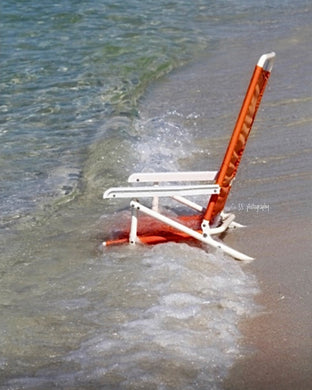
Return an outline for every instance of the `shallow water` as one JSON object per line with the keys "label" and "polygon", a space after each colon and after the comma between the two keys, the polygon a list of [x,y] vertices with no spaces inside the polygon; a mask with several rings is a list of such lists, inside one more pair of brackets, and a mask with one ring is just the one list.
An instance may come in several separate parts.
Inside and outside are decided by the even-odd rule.
{"label": "shallow water", "polygon": [[[184,245],[169,244],[150,248],[111,248],[103,254],[96,249],[103,238],[127,216],[127,202],[104,202],[101,198],[105,188],[122,182],[133,171],[184,169],[217,169],[255,63],[262,51],[277,51],[277,60],[228,205],[236,211],[239,221],[261,232],[270,220],[288,223],[290,219],[309,218],[308,193],[310,186],[311,147],[310,8],[308,3],[281,6],[280,2],[271,2],[270,7],[260,4],[256,14],[250,2],[225,2],[213,6],[202,0],[197,8],[193,3],[133,2],[73,2],[36,5],[32,0],[26,7],[2,1],[1,18],[5,41],[1,83],[5,100],[1,106],[1,177],[1,252],[0,385],[2,389],[80,388],[137,389],[220,388],[234,362],[247,352],[242,348],[239,322],[261,311],[253,300],[260,290],[256,279],[245,267],[222,254]],[[242,231],[225,237],[232,245],[253,255],[253,249],[258,253],[260,234],[247,234]],[[263,29],[260,43],[258,30]]]}

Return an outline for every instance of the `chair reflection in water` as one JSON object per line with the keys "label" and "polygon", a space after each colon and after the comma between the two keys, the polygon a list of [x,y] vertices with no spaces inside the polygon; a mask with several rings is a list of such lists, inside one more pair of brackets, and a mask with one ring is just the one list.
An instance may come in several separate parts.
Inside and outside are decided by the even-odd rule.
{"label": "chair reflection in water", "polygon": [[[231,256],[239,260],[249,261],[254,259],[236,250],[213,238],[214,235],[219,235],[228,229],[243,226],[233,221],[236,216],[232,213],[225,213],[224,208],[247,142],[261,100],[272,69],[275,56],[274,52],[261,56],[255,68],[252,76],[227,149],[219,171],[168,172],[154,173],[133,173],[127,180],[133,186],[109,188],[104,194],[103,198],[130,198],[131,220],[130,227],[117,237],[103,242],[103,246],[126,243],[133,245],[138,243],[149,244],[156,244],[171,241],[177,242],[198,241],[214,248],[220,249]],[[162,213],[159,208],[159,198],[169,197],[191,209],[193,214],[170,217]],[[199,195],[209,195],[208,201],[205,206],[199,205],[188,198]],[[140,203],[143,198],[152,198],[152,207]]]}

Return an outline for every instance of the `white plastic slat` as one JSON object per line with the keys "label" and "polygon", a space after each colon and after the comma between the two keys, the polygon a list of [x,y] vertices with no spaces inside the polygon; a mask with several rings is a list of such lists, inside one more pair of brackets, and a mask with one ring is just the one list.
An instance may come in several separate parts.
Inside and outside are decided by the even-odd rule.
{"label": "white plastic slat", "polygon": [[200,195],[208,195],[217,194],[221,191],[219,185],[209,184],[211,185],[195,185],[173,186],[153,186],[131,187],[113,187],[104,192],[103,199],[112,198],[131,198],[154,197],[171,197],[177,195],[184,196],[189,195],[193,196]]}
{"label": "white plastic slat", "polygon": [[215,178],[218,171],[189,171],[187,172],[166,172],[144,173],[135,173],[129,176],[128,182],[168,182],[191,181],[213,181]]}

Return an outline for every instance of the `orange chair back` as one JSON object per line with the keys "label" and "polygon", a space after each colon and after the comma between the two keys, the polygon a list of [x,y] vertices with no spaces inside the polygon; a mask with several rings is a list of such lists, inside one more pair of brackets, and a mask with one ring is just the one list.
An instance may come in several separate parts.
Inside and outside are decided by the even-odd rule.
{"label": "orange chair back", "polygon": [[221,188],[220,194],[216,195],[212,195],[208,204],[206,211],[203,218],[212,225],[225,206],[231,187],[232,182],[235,177],[240,162],[257,112],[267,83],[270,75],[271,66],[259,66],[258,62],[256,66],[252,77],[244,100],[223,161],[217,177],[216,182]]}

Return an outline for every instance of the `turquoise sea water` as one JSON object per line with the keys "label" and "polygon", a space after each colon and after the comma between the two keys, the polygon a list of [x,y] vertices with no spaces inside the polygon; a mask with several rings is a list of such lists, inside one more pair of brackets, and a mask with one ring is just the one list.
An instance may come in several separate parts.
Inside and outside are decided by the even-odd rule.
{"label": "turquoise sea water", "polygon": [[[307,161],[310,146],[304,137],[292,139],[293,129],[308,135],[311,107],[310,52],[310,23],[312,12],[310,1],[157,1],[12,1],[2,0],[0,7],[1,64],[0,87],[0,242],[1,248],[0,389],[81,389],[129,389],[144,388],[167,389],[220,388],[228,369],[240,355],[238,322],[256,310],[252,299],[259,289],[254,277],[244,272],[240,265],[220,254],[207,253],[195,248],[169,246],[133,251],[123,247],[100,255],[95,249],[102,238],[120,218],[118,212],[127,204],[107,204],[100,199],[105,188],[123,181],[134,170],[207,169],[206,163],[218,163],[229,134],[223,129],[231,127],[255,62],[262,53],[273,50],[277,51],[276,79],[264,106],[268,114],[260,116],[259,125],[274,125],[276,142],[267,143],[264,151],[258,148],[264,138],[250,146],[249,164],[242,168],[245,178],[237,188],[249,187],[242,201],[232,197],[232,207],[246,209],[251,201],[268,204],[272,209],[279,210],[272,187],[277,177],[281,188],[285,187],[285,177],[295,178],[298,191],[289,196],[284,191],[279,204],[286,205],[292,195],[298,204],[297,217],[305,215],[305,199],[299,185],[309,172]],[[254,175],[260,177],[263,193],[259,194]],[[290,154],[294,164],[287,166],[284,162]],[[278,139],[284,139],[283,150]]]}
{"label": "turquoise sea water", "polygon": [[123,128],[123,122],[114,133],[131,131],[131,121],[139,116],[139,100],[148,86],[173,70],[197,58],[210,55],[224,45],[234,45],[241,40],[252,46],[261,30],[261,40],[269,41],[271,36],[282,36],[284,32],[279,21],[291,19],[294,25],[300,25],[301,19],[308,20],[308,15],[304,13],[308,3],[260,2],[256,5],[251,2],[224,1],[212,4],[206,1],[190,2],[134,1],[66,2],[1,2],[1,126],[0,130],[1,186],[1,218],[6,221],[27,213],[41,201],[60,192],[67,193],[73,183],[77,181],[88,152],[87,148],[96,140],[109,132],[109,121],[120,117],[130,119]]}

